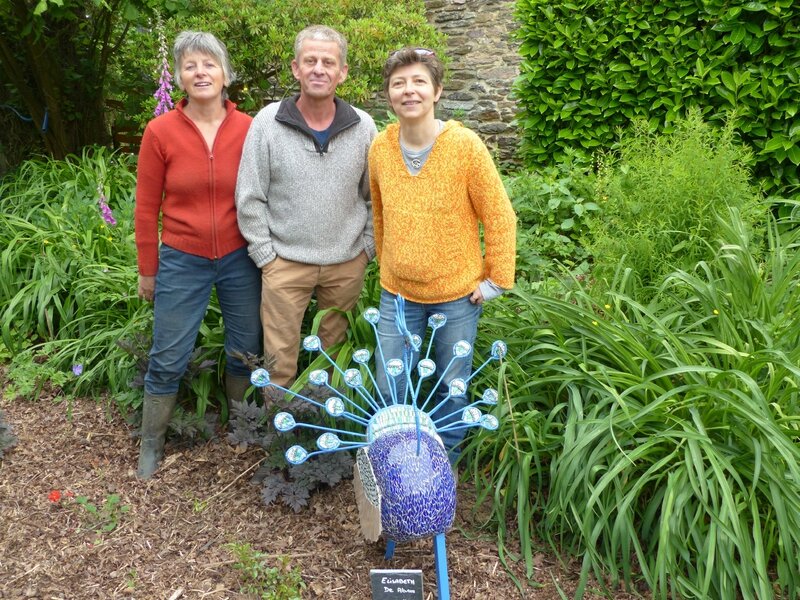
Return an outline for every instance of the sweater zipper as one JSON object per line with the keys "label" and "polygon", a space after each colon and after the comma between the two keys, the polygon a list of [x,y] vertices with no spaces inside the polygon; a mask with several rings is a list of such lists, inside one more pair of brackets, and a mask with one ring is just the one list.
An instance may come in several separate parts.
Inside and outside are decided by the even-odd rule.
{"label": "sweater zipper", "polygon": [[[211,212],[212,242],[212,252],[214,260],[218,259],[218,245],[215,212],[215,196],[214,192],[215,188],[215,175],[214,156],[213,149],[209,157],[210,179],[210,194]],[[219,135],[219,130],[217,133],[217,138]]]}
{"label": "sweater zipper", "polygon": [[226,115],[218,130],[214,140],[213,146],[210,150],[209,158],[210,178],[210,187],[209,191],[211,207],[212,247],[212,252],[214,260],[219,259],[218,242],[218,237],[216,223],[215,189],[216,185],[215,176],[214,149],[219,139],[223,129],[227,122],[229,115]]}

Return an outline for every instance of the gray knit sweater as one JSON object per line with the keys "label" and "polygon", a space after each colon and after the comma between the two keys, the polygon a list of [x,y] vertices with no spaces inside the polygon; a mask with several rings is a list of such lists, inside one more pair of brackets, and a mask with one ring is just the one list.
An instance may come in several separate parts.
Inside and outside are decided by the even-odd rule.
{"label": "gray knit sweater", "polygon": [[319,145],[297,109],[296,97],[267,105],[257,114],[246,137],[239,169],[235,198],[239,228],[249,246],[249,254],[258,267],[262,267],[277,256],[292,261],[317,265],[337,264],[353,259],[363,250],[371,260],[375,254],[371,206],[367,168],[369,146],[378,131],[370,115],[336,98],[336,115],[330,129],[330,137],[324,146]]}

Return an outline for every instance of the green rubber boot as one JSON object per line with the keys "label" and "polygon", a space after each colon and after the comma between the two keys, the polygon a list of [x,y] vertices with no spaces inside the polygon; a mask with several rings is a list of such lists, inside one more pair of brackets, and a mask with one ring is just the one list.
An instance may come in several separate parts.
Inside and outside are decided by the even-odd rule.
{"label": "green rubber boot", "polygon": [[155,471],[163,458],[166,433],[176,402],[177,394],[155,395],[145,393],[144,397],[140,451],[137,475],[140,479],[149,479]]}
{"label": "green rubber boot", "polygon": [[231,375],[226,373],[225,378],[225,382],[226,396],[228,401],[229,417],[230,418],[231,405],[233,401],[240,403],[244,401],[244,397],[247,391],[250,387],[252,385],[248,377]]}

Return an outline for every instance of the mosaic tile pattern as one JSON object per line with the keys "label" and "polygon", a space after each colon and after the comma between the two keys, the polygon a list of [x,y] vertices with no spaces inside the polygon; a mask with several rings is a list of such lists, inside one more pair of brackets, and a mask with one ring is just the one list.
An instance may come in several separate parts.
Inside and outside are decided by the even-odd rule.
{"label": "mosaic tile pattern", "polygon": [[450,463],[442,443],[436,438],[424,432],[420,436],[421,448],[417,455],[417,434],[413,429],[380,436],[366,450],[380,494],[382,535],[398,543],[431,536],[444,532],[451,527],[455,516],[456,498],[456,486]]}
{"label": "mosaic tile pattern", "polygon": [[358,469],[365,496],[369,502],[376,508],[380,508],[381,497],[374,472],[370,463],[367,448],[362,448],[357,451],[356,460],[356,465]]}

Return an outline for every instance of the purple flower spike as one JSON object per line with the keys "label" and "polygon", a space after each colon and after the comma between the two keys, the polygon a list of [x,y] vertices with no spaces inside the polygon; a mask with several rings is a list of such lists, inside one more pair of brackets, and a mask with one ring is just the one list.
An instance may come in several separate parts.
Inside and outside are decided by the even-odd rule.
{"label": "purple flower spike", "polygon": [[102,216],[104,220],[109,226],[113,227],[117,225],[117,222],[113,215],[112,211],[108,204],[104,193],[102,184],[98,184],[98,201]]}
{"label": "purple flower spike", "polygon": [[157,13],[156,29],[159,45],[159,56],[161,59],[161,71],[156,92],[152,95],[157,99],[157,105],[154,111],[156,117],[173,109],[174,105],[170,93],[173,88],[172,83],[172,76],[169,70],[169,66],[166,40],[163,21],[160,14]]}
{"label": "purple flower spike", "polygon": [[157,89],[154,95],[157,101],[157,105],[154,111],[154,115],[158,116],[167,112],[174,108],[174,104],[171,97],[170,92],[173,88],[171,83],[172,76],[169,70],[169,65],[165,56],[162,60],[161,72]]}

